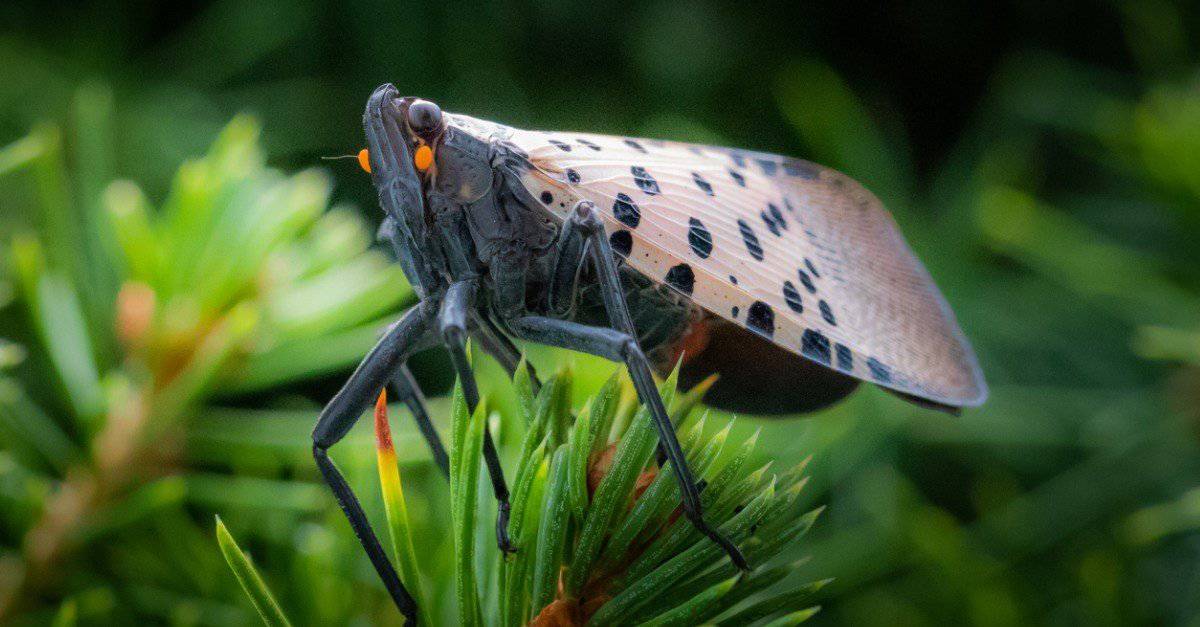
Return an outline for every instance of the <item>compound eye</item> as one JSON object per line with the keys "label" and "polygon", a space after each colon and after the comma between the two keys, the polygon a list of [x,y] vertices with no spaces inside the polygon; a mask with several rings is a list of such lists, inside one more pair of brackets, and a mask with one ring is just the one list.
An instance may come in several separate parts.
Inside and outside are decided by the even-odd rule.
{"label": "compound eye", "polygon": [[415,100],[410,104],[407,114],[409,126],[415,133],[423,138],[428,139],[437,134],[442,124],[442,112],[436,104],[425,100]]}

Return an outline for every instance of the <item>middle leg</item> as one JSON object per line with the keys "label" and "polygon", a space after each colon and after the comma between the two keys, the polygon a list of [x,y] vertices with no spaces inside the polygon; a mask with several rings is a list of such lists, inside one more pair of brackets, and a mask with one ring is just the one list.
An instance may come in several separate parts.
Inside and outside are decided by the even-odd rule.
{"label": "middle leg", "polygon": [[[468,332],[468,322],[478,284],[474,278],[453,283],[445,295],[439,317],[439,328],[460,381],[469,413],[475,411],[480,399],[478,388],[466,351],[466,340]],[[511,509],[507,485],[498,453],[486,419],[484,424],[483,453],[498,508],[496,527],[497,543],[501,551],[507,553],[516,551],[508,534],[508,525]]]}

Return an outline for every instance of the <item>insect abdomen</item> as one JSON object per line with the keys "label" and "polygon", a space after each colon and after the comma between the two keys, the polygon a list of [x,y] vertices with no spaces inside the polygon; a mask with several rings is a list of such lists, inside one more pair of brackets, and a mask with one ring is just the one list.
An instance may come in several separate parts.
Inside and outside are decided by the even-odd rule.
{"label": "insect abdomen", "polygon": [[680,347],[685,351],[680,376],[680,385],[686,389],[716,372],[719,378],[703,399],[707,405],[735,412],[764,415],[794,414],[819,410],[847,396],[856,389],[859,381],[782,348],[742,327],[714,316],[707,316],[693,324],[680,339]]}

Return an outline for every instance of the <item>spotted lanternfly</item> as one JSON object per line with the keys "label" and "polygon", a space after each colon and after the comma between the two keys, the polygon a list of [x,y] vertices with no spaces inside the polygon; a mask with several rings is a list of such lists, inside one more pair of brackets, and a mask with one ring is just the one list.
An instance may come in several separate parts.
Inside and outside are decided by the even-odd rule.
{"label": "spotted lanternfly", "polygon": [[[673,461],[687,517],[741,568],[749,568],[737,547],[705,522],[696,485],[653,382],[652,369],[662,373],[681,360],[684,386],[715,373],[721,375],[704,400],[710,405],[755,414],[791,414],[818,409],[848,395],[860,381],[869,381],[916,403],[952,411],[981,403],[988,393],[974,356],[942,296],[877,198],[848,176],[806,161],[763,153],[692,144],[575,133],[527,131],[443,111],[429,101],[399,96],[390,84],[372,94],[363,117],[368,147],[359,159],[375,185],[385,216],[379,233],[391,246],[421,301],[392,326],[322,413],[313,435],[315,458],[399,609],[414,620],[417,608],[397,577],[354,496],[327,454],[388,382],[411,409],[444,474],[449,464],[404,363],[414,351],[439,343],[448,349],[472,411],[479,397],[464,347],[468,336],[511,371],[520,366],[514,339],[578,350],[625,363],[641,399],[649,408],[660,434],[660,457]],[[497,537],[502,550],[514,550],[507,537],[508,493],[492,439],[486,433],[484,453],[499,506]]]}

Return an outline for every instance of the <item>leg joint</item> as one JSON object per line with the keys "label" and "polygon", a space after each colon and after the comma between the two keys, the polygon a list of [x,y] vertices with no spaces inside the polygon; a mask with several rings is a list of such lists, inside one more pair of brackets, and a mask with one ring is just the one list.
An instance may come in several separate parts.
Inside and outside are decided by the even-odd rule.
{"label": "leg joint", "polygon": [[636,339],[623,333],[623,338],[620,345],[620,352],[623,359],[626,360],[642,357],[642,351]]}
{"label": "leg joint", "polygon": [[443,340],[448,344],[457,346],[461,346],[465,344],[467,332],[465,325],[455,322],[443,322],[440,329]]}
{"label": "leg joint", "polygon": [[574,219],[580,230],[584,233],[589,235],[598,231],[602,230],[602,225],[593,202],[586,200],[581,200],[574,206]]}

